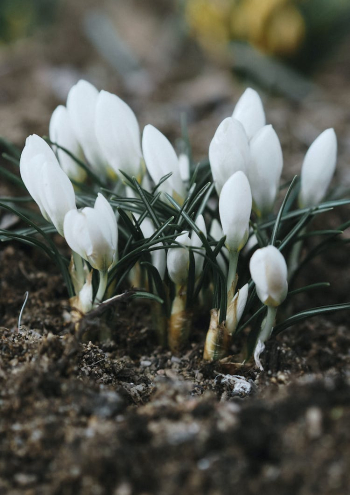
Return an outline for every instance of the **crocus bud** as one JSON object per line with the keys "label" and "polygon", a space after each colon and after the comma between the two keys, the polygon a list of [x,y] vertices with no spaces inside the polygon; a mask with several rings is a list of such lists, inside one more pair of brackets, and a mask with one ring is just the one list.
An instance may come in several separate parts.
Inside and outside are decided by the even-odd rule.
{"label": "crocus bud", "polygon": [[117,257],[117,246],[118,236],[117,221],[112,208],[106,199],[99,193],[95,203],[94,208],[86,207],[81,210],[73,210],[68,212],[64,220],[64,231],[67,242],[71,249],[77,253],[83,258],[90,263],[92,267],[104,273],[115,264]]}
{"label": "crocus bud", "polygon": [[299,198],[299,203],[301,207],[308,207],[317,206],[323,199],[331,181],[335,171],[337,155],[337,138],[334,129],[327,129],[312,143],[306,154],[303,164],[301,174],[301,188]]}
{"label": "crocus bud", "polygon": [[259,130],[254,136],[250,142],[251,159],[248,169],[248,176],[253,198],[253,208],[259,217],[263,217],[272,211],[278,190],[283,164],[283,157],[280,142],[276,133],[271,125],[266,125]]}
{"label": "crocus bud", "polygon": [[[152,264],[158,271],[161,279],[164,279],[165,272],[166,266],[166,254],[165,249],[161,249],[157,250],[151,251]],[[155,230],[154,226],[150,218],[146,217],[142,222],[140,226],[142,232],[145,239],[150,238],[154,234]],[[154,247],[161,247],[162,243],[160,242],[156,244],[155,243]]]}
{"label": "crocus bud", "polygon": [[185,286],[187,283],[189,267],[189,251],[187,247],[191,244],[188,232],[184,232],[176,237],[175,241],[185,247],[176,247],[168,249],[167,261],[167,265],[169,276],[174,283],[181,286]]}
{"label": "crocus bud", "polygon": [[97,172],[105,174],[108,167],[106,159],[98,142],[95,131],[96,111],[96,107],[98,95],[98,90],[91,84],[85,80],[81,80],[70,89],[67,100],[67,108],[72,126],[75,134],[84,152],[85,157],[93,169]]}
{"label": "crocus bud", "polygon": [[246,176],[243,172],[239,171],[232,175],[225,184],[222,190],[219,202],[219,212],[223,231],[226,236],[226,245],[229,251],[238,252],[243,248],[248,238],[249,232],[249,221],[252,205],[252,198],[250,186]]}
{"label": "crocus bud", "polygon": [[262,102],[257,92],[251,88],[247,88],[237,103],[232,116],[241,122],[249,139],[250,139],[265,125],[266,121],[265,114]]}
{"label": "crocus bud", "polygon": [[241,318],[243,314],[246,304],[248,296],[248,288],[250,287],[246,283],[235,295],[231,302],[228,305],[227,310],[226,323],[225,325],[229,334],[232,335],[236,329]]}
{"label": "crocus bud", "polygon": [[28,137],[20,159],[20,171],[22,179],[31,196],[38,205],[44,218],[49,222],[53,223],[59,233],[63,236],[63,226],[64,218],[67,212],[76,208],[74,190],[72,184],[67,176],[60,166],[54,153],[50,147],[43,139],[36,135]]}
{"label": "crocus bud", "polygon": [[110,165],[118,175],[119,169],[131,176],[135,176],[138,180],[142,179],[141,174],[142,157],[140,141],[140,132],[137,119],[131,108],[121,99],[117,96],[105,91],[101,91],[97,97],[96,110],[95,132],[100,146]]}
{"label": "crocus bud", "polygon": [[277,307],[283,302],[286,297],[288,291],[287,274],[287,266],[284,257],[276,247],[272,246],[267,246],[267,247],[259,249],[254,253],[250,261],[250,270],[252,278],[255,283],[258,296],[262,303],[268,306]]}
{"label": "crocus bud", "polygon": [[[75,135],[72,127],[67,109],[62,104],[56,108],[51,117],[50,121],[49,130],[50,140],[66,149],[79,159],[83,159],[83,153]],[[83,168],[79,166],[73,158],[67,154],[64,150],[57,148],[56,153],[60,164],[64,172],[73,180],[80,182],[84,181],[86,174]]]}
{"label": "crocus bud", "polygon": [[186,189],[181,177],[179,164],[179,160],[173,147],[167,138],[157,129],[151,125],[147,125],[144,130],[143,134],[142,145],[145,162],[149,173],[155,184],[159,183],[160,179],[171,172],[172,174],[167,180],[163,182],[159,188],[160,191],[167,193],[172,196],[181,206],[186,196]]}
{"label": "crocus bud", "polygon": [[227,180],[238,171],[246,172],[249,162],[250,153],[249,150],[248,138],[242,125],[239,121],[231,117],[229,117],[222,121],[216,131],[209,148],[209,158],[211,169],[217,192],[220,195],[222,189]]}

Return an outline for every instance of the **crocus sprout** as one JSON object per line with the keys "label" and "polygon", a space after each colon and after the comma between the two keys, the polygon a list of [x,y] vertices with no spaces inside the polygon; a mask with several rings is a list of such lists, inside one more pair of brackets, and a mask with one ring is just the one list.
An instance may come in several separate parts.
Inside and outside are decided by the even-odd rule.
{"label": "crocus sprout", "polygon": [[[59,105],[52,114],[50,121],[49,130],[50,140],[69,151],[71,154],[79,159],[83,159],[83,153],[72,127],[69,115],[67,109],[63,105]],[[77,182],[83,182],[86,177],[86,173],[84,169],[78,165],[76,161],[67,153],[58,147],[54,147],[60,164],[63,170],[68,176],[71,179]]]}
{"label": "crocus sprout", "polygon": [[117,96],[105,91],[101,91],[97,97],[96,106],[95,129],[96,136],[101,149],[109,164],[118,175],[120,170],[126,173],[130,176],[135,176],[140,183],[143,175],[143,163],[141,149],[139,124],[135,115],[131,108],[121,99]]}
{"label": "crocus sprout", "polygon": [[106,288],[108,271],[113,267],[117,260],[117,246],[118,238],[117,221],[112,208],[106,199],[99,193],[95,203],[94,208],[86,207],[81,210],[72,210],[67,213],[64,220],[64,229],[66,241],[72,250],[78,254],[100,273],[100,285],[96,297],[96,301],[101,302]]}
{"label": "crocus sprout", "polygon": [[236,104],[232,117],[233,117],[242,123],[249,140],[266,124],[265,113],[261,99],[257,92],[251,88],[247,88]]}
{"label": "crocus sprout", "polygon": [[312,143],[306,154],[303,164],[301,174],[301,188],[299,198],[299,203],[301,207],[308,207],[317,206],[323,199],[326,193],[335,171],[337,156],[337,140],[336,135],[333,129],[327,129]]}
{"label": "crocus sprout", "polygon": [[76,210],[74,189],[67,175],[61,168],[54,153],[50,147],[43,139],[36,135],[33,135],[28,137],[20,159],[20,171],[22,179],[31,196],[38,205],[44,218],[48,221],[54,224],[57,230],[62,236],[64,235],[63,228],[64,217],[69,210]]}
{"label": "crocus sprout", "polygon": [[223,187],[230,177],[238,171],[247,172],[247,168],[249,164],[250,154],[248,140],[247,136],[242,124],[234,118],[229,117],[222,121],[216,131],[209,148],[209,160],[214,182],[218,195],[220,195]]}
{"label": "crocus sprout", "polygon": [[[186,188],[181,176],[184,172],[183,168],[175,151],[169,140],[157,129],[151,125],[147,125],[144,130],[142,141],[142,148],[147,169],[155,184],[158,184],[161,178],[171,173],[172,175],[159,186],[160,191],[167,193],[171,196],[181,205],[182,205],[186,196]],[[181,164],[182,171],[179,169]]]}
{"label": "crocus sprout", "polygon": [[264,218],[272,211],[278,190],[281,175],[283,166],[283,157],[280,142],[276,133],[271,125],[266,125],[259,130],[254,136],[250,142],[250,147],[251,157],[248,169],[248,176],[253,198],[253,208],[257,215]]}
{"label": "crocus sprout", "polygon": [[254,356],[256,362],[260,369],[262,368],[259,357],[264,348],[264,343],[271,335],[275,319],[278,306],[285,300],[288,291],[287,274],[287,266],[284,257],[276,247],[272,246],[259,249],[254,253],[250,261],[250,270],[252,278],[256,285],[257,294],[262,303],[266,305],[268,310],[266,318],[263,322]]}
{"label": "crocus sprout", "polygon": [[[190,260],[189,253],[189,247],[193,248],[195,266],[194,275],[196,281],[202,270],[204,259],[200,251],[203,250],[202,245],[202,241],[196,232],[192,232],[190,239],[188,232],[184,232],[174,240],[182,247],[169,248],[167,259],[167,265],[169,277],[175,284],[175,297],[172,306],[169,328],[168,339],[170,348],[176,352],[188,338],[191,322],[191,314],[187,309],[187,287],[189,271],[189,264]],[[195,222],[200,231],[206,236],[206,228],[203,216],[199,215]]]}

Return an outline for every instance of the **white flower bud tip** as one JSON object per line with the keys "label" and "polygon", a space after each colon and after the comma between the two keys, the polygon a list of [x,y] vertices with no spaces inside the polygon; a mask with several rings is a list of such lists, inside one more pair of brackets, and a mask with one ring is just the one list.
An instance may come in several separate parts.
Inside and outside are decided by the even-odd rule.
{"label": "white flower bud tip", "polygon": [[265,113],[261,99],[257,92],[251,88],[247,88],[237,103],[232,116],[241,122],[249,139],[251,139],[266,123]]}
{"label": "white flower bud tip", "polygon": [[306,154],[303,164],[301,174],[301,188],[299,198],[299,203],[301,207],[306,207],[317,206],[324,198],[335,171],[337,156],[337,140],[336,135],[333,129],[327,129],[312,143]]}

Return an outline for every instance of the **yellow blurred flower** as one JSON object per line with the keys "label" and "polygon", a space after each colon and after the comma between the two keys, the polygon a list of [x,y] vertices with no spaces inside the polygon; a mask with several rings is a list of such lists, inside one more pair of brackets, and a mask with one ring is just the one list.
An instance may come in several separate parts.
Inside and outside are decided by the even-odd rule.
{"label": "yellow blurred flower", "polygon": [[302,16],[296,7],[293,0],[187,0],[186,18],[194,34],[202,45],[207,49],[213,50],[213,46],[221,48],[231,40],[240,40],[249,42],[261,50],[271,54],[286,56],[294,54],[302,44],[305,36],[305,24]]}

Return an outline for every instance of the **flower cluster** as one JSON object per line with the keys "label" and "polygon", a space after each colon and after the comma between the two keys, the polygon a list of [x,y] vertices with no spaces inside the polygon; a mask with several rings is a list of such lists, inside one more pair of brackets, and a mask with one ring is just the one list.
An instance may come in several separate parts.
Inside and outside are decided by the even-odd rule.
{"label": "flower cluster", "polygon": [[[323,202],[336,167],[337,141],[333,129],[325,130],[310,146],[301,169],[301,179],[292,181],[277,216],[274,212],[283,166],[282,149],[276,132],[266,121],[263,105],[258,93],[248,88],[238,102],[232,114],[221,122],[209,145],[209,163],[192,164],[188,153],[189,145],[184,136],[179,155],[168,139],[152,125],[146,125],[141,136],[138,121],[132,109],[118,97],[105,91],[100,92],[88,82],[80,81],[69,92],[66,106],[59,106],[53,113],[50,124],[50,139],[45,140],[35,135],[29,137],[20,158],[20,170],[22,181],[48,223],[27,232],[26,240],[38,245],[36,234],[44,235],[49,245],[43,248],[55,258],[63,272],[70,293],[72,306],[81,313],[86,313],[119,290],[121,284],[139,287],[138,296],[151,298],[155,326],[161,342],[177,352],[185,343],[190,333],[195,310],[212,309],[204,352],[205,359],[216,360],[228,354],[232,339],[241,331],[240,320],[252,324],[249,348],[261,368],[260,355],[275,325],[277,308],[289,297],[288,288],[299,268],[300,253],[307,226],[317,214],[345,201]],[[55,230],[64,238],[73,253],[69,266],[48,235]],[[25,236],[2,231],[1,235],[24,240]],[[26,220],[33,226],[28,209]]]}

